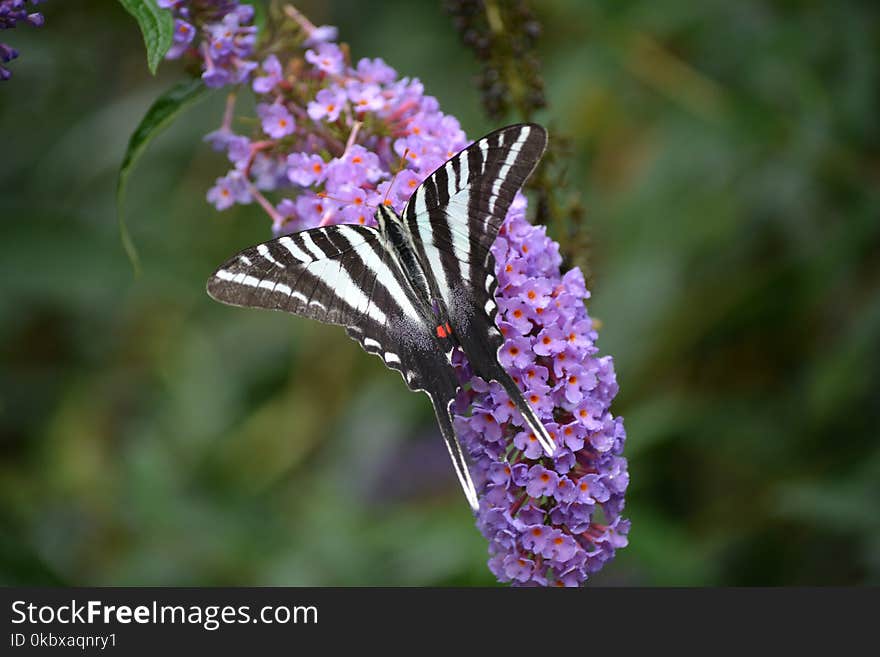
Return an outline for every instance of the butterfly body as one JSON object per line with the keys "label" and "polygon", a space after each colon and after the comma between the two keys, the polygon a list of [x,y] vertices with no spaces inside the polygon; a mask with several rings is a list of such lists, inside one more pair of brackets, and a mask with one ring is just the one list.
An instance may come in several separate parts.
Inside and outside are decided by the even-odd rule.
{"label": "butterfly body", "polygon": [[498,351],[505,341],[495,322],[495,261],[490,250],[515,195],[540,158],[546,144],[546,133],[539,125],[525,124],[506,127],[478,140],[435,171],[415,192],[401,215],[382,203],[376,211],[377,227],[340,224],[301,231],[246,249],[219,268],[208,281],[208,293],[215,299],[231,305],[275,309],[342,326],[366,351],[382,358],[387,367],[399,371],[410,389],[424,392],[430,397],[459,480],[472,509],[478,508],[477,495],[453,427],[451,406],[459,386],[451,360],[455,347],[463,350],[474,373],[487,381],[499,381],[527,425],[550,455],[556,446],[512,378],[498,362]]}

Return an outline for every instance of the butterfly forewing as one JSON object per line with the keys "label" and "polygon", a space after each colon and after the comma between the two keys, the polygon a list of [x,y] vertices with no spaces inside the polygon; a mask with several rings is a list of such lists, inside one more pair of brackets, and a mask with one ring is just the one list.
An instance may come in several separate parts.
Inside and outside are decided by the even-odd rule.
{"label": "butterfly forewing", "polygon": [[407,205],[404,215],[413,235],[419,232],[416,223],[429,216],[432,224],[446,221],[448,217],[470,244],[459,243],[460,255],[467,255],[468,259],[477,264],[482,264],[494,241],[517,192],[534,169],[546,148],[547,139],[545,129],[535,124],[520,124],[500,129],[480,139],[453,157],[429,176],[413,195]]}
{"label": "butterfly forewing", "polygon": [[[500,129],[482,138],[452,158],[428,177],[412,196],[404,212],[406,222],[426,269],[433,275],[436,292],[445,302],[466,352],[479,365],[483,358],[476,356],[488,350],[493,357],[504,340],[495,326],[496,306],[494,296],[497,284],[491,248],[516,194],[536,166],[546,147],[546,131],[536,124],[521,124]],[[475,346],[469,353],[470,342]]]}
{"label": "butterfly forewing", "polygon": [[555,444],[514,382],[498,362],[498,349],[503,345],[503,338],[495,323],[497,308],[494,297],[497,286],[495,263],[491,248],[516,194],[536,166],[546,147],[546,130],[534,124],[521,124],[501,129],[482,138],[452,158],[427,178],[408,202],[404,217],[425,269],[433,278],[431,284],[435,294],[444,300],[458,342],[466,354],[474,372],[486,380],[495,380],[502,384],[529,426],[549,454],[555,450]]}
{"label": "butterfly forewing", "polygon": [[379,356],[388,367],[399,372],[410,389],[429,393],[458,477],[469,502],[475,510],[478,505],[476,492],[468,472],[465,459],[454,433],[449,406],[456,394],[457,380],[446,349],[435,337],[428,311],[414,294],[377,231],[371,227],[340,225],[309,230],[283,237],[246,249],[220,267],[208,281],[208,293],[216,300],[233,305],[281,310],[320,321],[345,326],[349,335],[369,353]]}

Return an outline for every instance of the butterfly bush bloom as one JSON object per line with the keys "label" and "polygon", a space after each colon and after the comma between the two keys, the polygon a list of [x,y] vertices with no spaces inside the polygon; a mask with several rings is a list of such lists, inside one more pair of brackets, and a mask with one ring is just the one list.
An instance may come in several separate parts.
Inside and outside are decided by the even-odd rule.
{"label": "butterfly bush bloom", "polygon": [[167,59],[177,59],[189,53],[201,59],[202,78],[208,87],[217,87],[246,81],[258,64],[251,59],[256,43],[256,27],[252,24],[254,16],[253,7],[233,0],[158,0],[158,7],[173,10],[175,28],[172,46],[166,55]]}
{"label": "butterfly bush bloom", "polygon": [[[623,421],[609,410],[617,389],[612,357],[597,355],[595,326],[583,303],[590,297],[579,269],[562,274],[559,247],[541,228],[526,222],[526,197],[518,195],[492,249],[497,265],[498,324],[506,340],[498,356],[559,446],[553,457],[548,457],[501,386],[473,376],[462,352],[453,355],[462,386],[455,407],[458,434],[470,457],[480,500],[476,523],[489,542],[489,567],[499,580],[520,585],[580,585],[626,544],[629,522],[621,517],[628,480]],[[257,97],[258,120],[248,136],[232,130],[233,96],[221,127],[206,138],[213,147],[225,153],[232,167],[207,194],[218,210],[256,201],[272,219],[273,232],[281,234],[334,223],[374,224],[375,206],[384,202],[400,212],[418,184],[469,142],[456,119],[443,113],[417,79],[402,78],[381,59],[363,59],[352,65],[347,50],[334,43],[335,28],[313,26],[295,10],[287,9],[302,29],[299,56],[284,62],[271,53],[254,66],[250,87]],[[171,2],[182,21],[189,17],[185,2]]]}
{"label": "butterfly bush bloom", "polygon": [[[402,78],[381,59],[362,59],[352,67],[345,50],[330,40],[336,29],[328,26],[314,27],[299,15],[303,32],[301,56],[297,63],[284,65],[276,54],[269,54],[254,67],[250,87],[257,97],[258,128],[247,137],[233,131],[231,107],[221,127],[205,138],[212,146],[226,154],[234,170],[216,181],[207,198],[219,210],[256,200],[271,216],[276,234],[339,222],[373,224],[376,204],[385,202],[400,209],[424,177],[468,143],[457,120],[442,113],[435,98],[426,95],[419,80]],[[180,15],[191,15],[184,1],[173,4]],[[275,192],[277,198],[271,202],[261,191]],[[393,173],[398,174],[392,186]]]}
{"label": "butterfly bush bloom", "polygon": [[[496,321],[506,339],[499,356],[559,446],[552,459],[548,458],[520,418],[502,387],[471,376],[465,361],[459,363],[462,380],[471,382],[459,395],[457,430],[473,461],[472,471],[482,496],[477,523],[490,545],[490,569],[500,580],[522,585],[578,586],[614,556],[616,548],[626,546],[629,521],[620,518],[628,481],[627,464],[622,455],[625,433],[622,418],[614,417],[609,407],[618,390],[611,356],[597,356],[596,331],[583,303],[590,296],[579,268],[561,275],[558,245],[545,235],[544,228],[530,225],[525,218],[526,201],[520,196],[514,203],[492,250],[497,263],[499,313]],[[498,425],[492,432],[485,430],[479,414],[492,413]]]}
{"label": "butterfly bush bloom", "polygon": [[[44,18],[39,12],[30,12],[27,0],[0,0],[0,30],[13,29],[20,23],[25,23],[36,27],[43,26]],[[18,57],[18,51],[4,43],[0,41],[0,81],[8,80],[13,74],[3,65]],[[42,0],[30,0],[31,5],[37,5]]]}

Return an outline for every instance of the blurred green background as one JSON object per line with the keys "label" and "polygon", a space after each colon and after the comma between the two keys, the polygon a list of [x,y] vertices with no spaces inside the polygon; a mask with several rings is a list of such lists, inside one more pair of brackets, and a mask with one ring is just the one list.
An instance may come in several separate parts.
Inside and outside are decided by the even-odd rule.
{"label": "blurred green background", "polygon": [[[267,238],[269,225],[256,206],[217,214],[203,196],[227,165],[200,140],[221,121],[222,93],[192,110],[153,144],[132,178],[127,209],[145,272],[136,280],[120,246],[114,211],[115,175],[129,135],[153,98],[184,74],[173,61],[150,78],[136,25],[113,1],[43,3],[46,27],[0,33],[22,52],[0,94],[0,580],[4,584],[491,585],[483,542],[455,482],[428,404],[335,329],[272,313],[231,309],[209,301],[203,283],[216,264],[241,247]],[[540,46],[550,106],[537,118],[574,138],[571,185],[583,194],[589,238],[590,313],[603,321],[599,347],[615,357],[621,389],[613,410],[626,418],[632,483],[626,513],[632,520],[631,544],[593,582],[612,585],[880,584],[880,12],[875,2],[684,2],[551,0],[533,4],[545,31]],[[356,56],[381,56],[405,75],[418,76],[473,137],[491,129],[471,80],[479,65],[462,45],[438,2],[311,2],[297,5],[317,24],[336,24]]]}

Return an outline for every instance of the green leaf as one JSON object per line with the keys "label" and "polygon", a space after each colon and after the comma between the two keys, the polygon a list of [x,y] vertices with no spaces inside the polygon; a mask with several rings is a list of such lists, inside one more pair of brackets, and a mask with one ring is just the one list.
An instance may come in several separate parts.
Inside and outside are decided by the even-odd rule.
{"label": "green leaf", "polygon": [[170,11],[159,8],[154,0],[119,0],[120,4],[136,19],[142,32],[147,52],[147,62],[151,73],[155,75],[157,67],[173,43],[174,23],[172,15]]}
{"label": "green leaf", "polygon": [[177,115],[201,98],[207,90],[200,78],[195,78],[180,82],[156,99],[147,112],[130,138],[125,155],[118,174],[117,183],[117,213],[122,244],[131,262],[136,274],[139,272],[139,258],[127,227],[123,210],[125,193],[129,176],[135,164],[149,143],[168,126]]}

